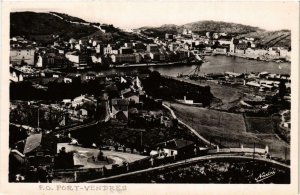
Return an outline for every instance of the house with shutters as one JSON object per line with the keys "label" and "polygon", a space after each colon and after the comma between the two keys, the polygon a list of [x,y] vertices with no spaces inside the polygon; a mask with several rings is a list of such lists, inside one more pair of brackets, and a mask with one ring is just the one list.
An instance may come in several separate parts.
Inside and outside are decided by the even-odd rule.
{"label": "house with shutters", "polygon": [[22,63],[26,63],[28,65],[34,65],[35,61],[35,51],[33,47],[25,47],[19,46],[21,47],[12,47],[10,50],[10,63],[15,64],[21,65]]}

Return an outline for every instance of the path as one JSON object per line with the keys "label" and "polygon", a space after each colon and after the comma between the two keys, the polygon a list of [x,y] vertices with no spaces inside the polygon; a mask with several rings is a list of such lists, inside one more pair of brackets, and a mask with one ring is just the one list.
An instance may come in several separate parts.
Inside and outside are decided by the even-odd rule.
{"label": "path", "polygon": [[216,145],[212,143],[208,140],[206,139],[202,136],[194,129],[187,124],[182,121],[176,117],[176,116],[173,110],[168,106],[164,103],[162,105],[171,112],[171,114],[173,118],[178,120],[179,123],[183,125],[187,128],[200,139],[208,145],[212,145],[212,146],[216,147]]}

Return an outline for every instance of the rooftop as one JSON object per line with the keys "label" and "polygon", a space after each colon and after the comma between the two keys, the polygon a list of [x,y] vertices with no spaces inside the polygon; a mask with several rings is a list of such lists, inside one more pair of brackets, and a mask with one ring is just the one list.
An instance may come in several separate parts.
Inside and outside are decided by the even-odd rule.
{"label": "rooftop", "polygon": [[129,104],[128,100],[124,99],[112,99],[112,105],[120,105],[118,106],[122,105],[126,105],[125,106],[129,105]]}
{"label": "rooftop", "polygon": [[163,143],[159,144],[161,146],[164,148],[171,149],[181,149],[194,144],[194,142],[188,140],[180,139],[175,138],[175,139],[170,140],[164,143],[166,145],[163,145]]}
{"label": "rooftop", "polygon": [[24,152],[23,153],[25,154],[30,152],[34,150],[41,145],[42,138],[42,134],[32,134],[34,135],[29,135],[31,136],[27,137],[24,149]]}

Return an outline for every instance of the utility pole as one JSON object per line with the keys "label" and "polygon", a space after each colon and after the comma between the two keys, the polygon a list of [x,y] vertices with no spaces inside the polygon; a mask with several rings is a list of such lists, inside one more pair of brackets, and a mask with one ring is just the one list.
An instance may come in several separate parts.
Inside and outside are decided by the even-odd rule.
{"label": "utility pole", "polygon": [[[185,155],[185,165],[187,160],[186,156]],[[186,147],[187,145],[187,139],[186,141]]]}
{"label": "utility pole", "polygon": [[255,157],[255,143],[254,141],[254,145],[253,156],[253,160]]}
{"label": "utility pole", "polygon": [[38,122],[37,120],[38,124],[38,132],[39,130],[39,107],[38,110]]}

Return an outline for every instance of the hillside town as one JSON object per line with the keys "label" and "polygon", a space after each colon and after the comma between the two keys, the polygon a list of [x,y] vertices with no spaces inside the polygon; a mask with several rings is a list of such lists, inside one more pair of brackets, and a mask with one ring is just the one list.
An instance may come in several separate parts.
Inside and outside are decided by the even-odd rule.
{"label": "hillside town", "polygon": [[50,45],[42,46],[35,42],[29,41],[20,36],[11,38],[10,44],[11,48],[10,57],[10,61],[12,65],[28,65],[33,68],[46,69],[65,69],[69,68],[84,69],[103,69],[115,66],[127,66],[131,64],[140,64],[146,66],[150,64],[155,65],[170,65],[177,62],[183,63],[192,62],[203,61],[203,56],[208,55],[220,55],[235,56],[249,59],[281,62],[286,61],[290,62],[291,58],[291,53],[290,48],[276,47],[262,48],[255,44],[255,38],[249,37],[236,38],[235,36],[220,32],[206,32],[204,37],[190,30],[184,29],[182,33],[176,34],[165,34],[165,38],[151,37],[143,34],[142,30],[136,30],[132,32],[154,43],[147,43],[132,40],[125,43],[118,42],[104,43],[100,40],[89,38],[77,40],[73,38],[66,40],[60,39],[59,35],[52,35],[57,39]]}
{"label": "hillside town", "polygon": [[[202,159],[209,160],[210,156],[221,156],[242,157],[250,160],[259,159],[267,163],[275,162],[283,168],[282,174],[289,171],[290,157],[290,139],[291,79],[290,74],[268,72],[238,72],[230,71],[210,73],[201,72],[201,65],[207,62],[207,56],[224,56],[228,58],[244,58],[250,61],[274,62],[281,70],[281,64],[291,62],[291,48],[277,47],[264,48],[256,44],[256,38],[220,32],[211,32],[199,33],[186,29],[177,34],[165,33],[164,37],[150,36],[139,29],[125,31],[137,36],[141,40],[119,41],[104,41],[91,36],[80,39],[71,38],[66,40],[55,34],[51,36],[55,39],[52,43],[45,45],[21,35],[10,38],[10,97],[9,146],[10,150],[9,163],[9,182],[91,182],[109,182],[109,177],[149,169],[171,166],[177,164],[181,166]],[[162,74],[151,67],[195,67],[188,75],[178,71],[177,77]],[[54,12],[50,14],[71,24],[97,27],[101,33],[108,33],[104,25],[82,22]],[[268,170],[271,166],[261,166],[261,170]],[[240,164],[232,164],[243,171]]]}

